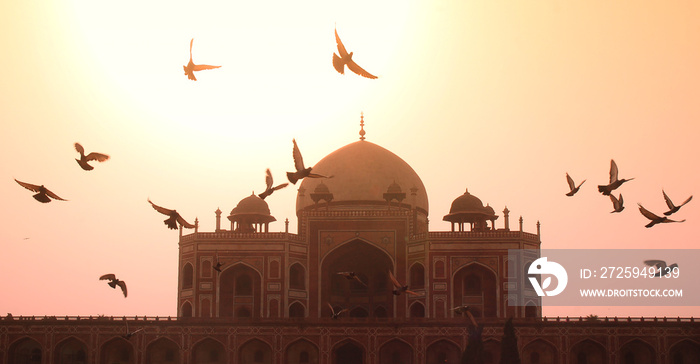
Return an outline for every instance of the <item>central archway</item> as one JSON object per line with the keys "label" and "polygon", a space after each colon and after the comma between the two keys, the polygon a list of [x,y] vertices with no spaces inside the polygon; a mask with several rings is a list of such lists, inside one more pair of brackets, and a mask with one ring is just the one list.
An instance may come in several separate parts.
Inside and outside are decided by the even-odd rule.
{"label": "central archway", "polygon": [[[323,260],[321,270],[321,307],[322,317],[329,317],[331,313],[326,301],[336,307],[348,308],[351,312],[362,312],[372,316],[381,307],[381,311],[389,317],[393,317],[393,296],[386,277],[389,271],[393,269],[393,262],[386,252],[360,239],[356,239],[340,246],[331,251]],[[355,272],[365,285],[355,280],[349,280],[338,274],[338,272]]]}
{"label": "central archway", "polygon": [[225,317],[248,318],[260,316],[261,275],[254,269],[244,264],[239,263],[227,269],[221,273],[220,284],[220,292],[219,317]]}

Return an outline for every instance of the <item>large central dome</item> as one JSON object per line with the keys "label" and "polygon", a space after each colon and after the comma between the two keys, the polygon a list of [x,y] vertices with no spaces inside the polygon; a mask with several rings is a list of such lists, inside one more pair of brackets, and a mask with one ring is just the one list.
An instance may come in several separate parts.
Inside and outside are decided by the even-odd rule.
{"label": "large central dome", "polygon": [[319,178],[304,178],[300,184],[296,207],[297,211],[313,205],[321,199],[327,202],[331,198],[334,205],[346,202],[351,205],[387,203],[387,199],[394,199],[393,204],[398,200],[405,204],[414,205],[428,214],[428,200],[425,188],[420,178],[409,164],[393,153],[377,145],[367,141],[361,140],[345,146],[326,156],[313,166],[312,173],[317,173],[323,175],[334,175],[331,179]]}

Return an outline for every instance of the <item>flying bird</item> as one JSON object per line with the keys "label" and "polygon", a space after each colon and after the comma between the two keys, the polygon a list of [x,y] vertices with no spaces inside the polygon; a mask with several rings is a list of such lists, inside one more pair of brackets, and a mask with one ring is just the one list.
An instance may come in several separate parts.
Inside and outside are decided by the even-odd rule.
{"label": "flying bird", "polygon": [[339,316],[341,314],[349,310],[347,309],[342,309],[337,312],[334,309],[332,305],[328,302],[327,303],[328,306],[331,310],[331,316],[333,319],[337,319]]}
{"label": "flying bird", "polygon": [[197,81],[196,77],[194,75],[194,71],[198,71],[205,70],[220,68],[222,66],[200,65],[194,65],[192,57],[192,52],[193,38],[190,43],[190,58],[189,63],[185,66],[183,66],[184,72],[188,77],[188,79],[192,80]]}
{"label": "flying bird", "polygon": [[692,195],[688,198],[681,204],[677,206],[675,206],[671,200],[663,190],[662,191],[663,195],[666,203],[670,210],[666,212],[664,212],[664,215],[668,216],[676,212],[683,206],[689,202],[690,202],[693,196]]}
{"label": "flying bird", "polygon": [[102,280],[109,280],[108,285],[114,289],[116,289],[116,285],[120,287],[123,293],[125,298],[127,297],[127,287],[125,282],[121,280],[117,279],[115,275],[110,273],[111,274],[106,274],[101,276],[99,279]]}
{"label": "flying bird", "polygon": [[289,183],[284,183],[277,186],[273,187],[273,179],[269,167],[266,171],[266,190],[262,193],[258,195],[260,198],[264,200],[267,196],[271,195],[274,191],[281,189],[289,185],[287,184]]}
{"label": "flying bird", "polygon": [[618,179],[618,168],[614,160],[611,158],[611,165],[609,175],[610,173],[610,183],[607,185],[599,185],[598,190],[604,195],[610,195],[611,192],[619,187],[625,182],[633,180],[635,178],[625,179]]}
{"label": "flying bird", "polygon": [[155,210],[170,217],[168,219],[164,220],[164,224],[168,226],[168,228],[173,229],[177,229],[177,222],[184,227],[190,229],[195,228],[195,225],[189,223],[185,220],[180,215],[176,210],[172,210],[165,208],[156,205],[148,199],[148,201],[152,206]]}
{"label": "flying bird", "polygon": [[345,48],[339,37],[336,28],[335,35],[339,56],[333,53],[333,66],[340,74],[344,74],[344,66],[347,65],[348,69],[355,73],[364,77],[372,79],[376,79],[378,77],[373,75],[366,71],[358,65],[352,60],[353,52],[348,53]]}
{"label": "flying bird", "polygon": [[613,213],[620,212],[625,209],[624,208],[623,203],[623,198],[621,194],[620,195],[619,199],[614,197],[616,196],[612,195],[609,196],[613,204],[614,210],[610,212]]}
{"label": "flying bird", "polygon": [[463,306],[458,306],[451,309],[453,311],[455,311],[455,313],[462,315],[465,313],[469,312],[470,308],[468,305],[461,305]]}
{"label": "flying bird", "polygon": [[569,175],[567,172],[566,175],[567,180],[570,190],[571,191],[566,194],[566,196],[572,196],[577,193],[581,186],[586,180],[583,180],[577,187],[575,184],[573,180]]}
{"label": "flying bird", "polygon": [[395,288],[392,292],[393,294],[398,296],[399,295],[403,292],[405,292],[412,295],[418,296],[419,294],[412,291],[408,290],[408,285],[404,285],[400,284],[391,271],[389,271],[389,276]]}
{"label": "flying bird", "polygon": [[287,178],[292,184],[296,184],[297,181],[306,177],[313,178],[331,178],[334,176],[325,176],[311,173],[312,167],[305,168],[303,161],[303,159],[296,142],[293,138],[293,156],[296,172],[287,172]]}
{"label": "flying bird", "polygon": [[128,320],[125,320],[126,326],[126,332],[122,337],[128,340],[135,334],[138,332],[143,330],[143,328],[138,329],[134,331],[129,331]]}
{"label": "flying bird", "polygon": [[51,191],[47,189],[43,184],[39,186],[24,182],[19,181],[15,179],[16,182],[23,187],[29,190],[38,193],[32,196],[39,202],[46,203],[51,202],[51,199],[66,201],[65,199],[61,198]]}
{"label": "flying bird", "polygon": [[221,273],[221,268],[224,264],[219,260],[218,253],[216,255],[216,263],[213,267],[213,269],[220,273]]}
{"label": "flying bird", "polygon": [[367,287],[367,284],[362,281],[358,275],[354,272],[337,272],[337,274],[341,275],[347,279],[348,280],[354,280],[358,282],[364,286]]}
{"label": "flying bird", "polygon": [[76,142],[74,145],[76,150],[80,155],[80,159],[76,159],[77,162],[83,170],[89,171],[95,169],[87,162],[95,160],[99,162],[103,162],[111,158],[107,155],[102,153],[92,152],[87,155],[85,155],[83,146]]}
{"label": "flying bird", "polygon": [[666,262],[662,260],[645,260],[644,263],[649,266],[653,266],[657,268],[658,272],[653,276],[658,277],[663,276],[667,274],[670,274],[673,269],[674,268],[679,267],[677,263],[672,264],[669,266],[667,266]]}
{"label": "flying bird", "polygon": [[638,203],[641,214],[651,221],[651,222],[644,226],[648,228],[649,228],[659,223],[685,222],[685,220],[686,219],[678,221],[677,221],[669,219],[665,216],[661,217],[656,215],[652,213],[646,209],[640,204],[639,205]]}

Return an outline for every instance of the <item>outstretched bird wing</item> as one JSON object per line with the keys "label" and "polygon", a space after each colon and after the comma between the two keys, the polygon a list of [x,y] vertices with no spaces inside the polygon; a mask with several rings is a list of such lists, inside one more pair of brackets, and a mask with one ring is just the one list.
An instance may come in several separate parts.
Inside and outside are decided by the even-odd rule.
{"label": "outstretched bird wing", "polygon": [[570,177],[568,173],[566,173],[566,177],[570,190],[572,190],[576,187],[574,182],[572,178]]}
{"label": "outstretched bird wing", "polygon": [[184,227],[190,229],[195,228],[195,225],[188,223],[182,216],[178,214],[177,217],[177,222]]}
{"label": "outstretched bird wing", "polygon": [[99,162],[103,162],[109,159],[109,155],[104,154],[95,152],[93,152],[88,154],[85,158],[86,161],[90,161],[95,160]]}
{"label": "outstretched bird wing", "polygon": [[669,208],[669,209],[673,209],[676,207],[668,196],[665,192],[666,191],[662,190],[663,195],[666,203]]}
{"label": "outstretched bird wing", "polygon": [[650,220],[657,220],[661,218],[646,209],[640,204],[638,204],[641,214],[643,215]]}
{"label": "outstretched bird wing", "polygon": [[335,36],[338,50],[341,58],[345,58],[349,55],[348,54],[345,48],[338,35],[337,30],[336,28],[335,31]]}
{"label": "outstretched bird wing", "polygon": [[610,177],[610,182],[611,184],[618,180],[618,168],[614,160],[612,159],[611,158]]}
{"label": "outstretched bird wing", "polygon": [[293,156],[295,167],[297,171],[301,171],[305,169],[302,156],[295,140],[294,138],[293,141]]}
{"label": "outstretched bird wing", "polygon": [[121,289],[124,295],[124,297],[127,297],[127,290],[126,283],[123,281],[119,281],[117,284]]}
{"label": "outstretched bird wing", "polygon": [[116,279],[116,278],[115,274],[105,274],[99,277],[100,280],[109,280],[111,281]]}
{"label": "outstretched bird wing", "polygon": [[396,288],[402,288],[402,286],[395,277],[391,271],[389,271],[389,275],[390,279]]}
{"label": "outstretched bird wing", "polygon": [[74,145],[75,148],[77,152],[81,154],[82,157],[84,154],[84,149],[81,144],[80,144],[76,142]]}
{"label": "outstretched bird wing", "polygon": [[378,77],[371,74],[362,68],[358,65],[352,60],[349,60],[347,63],[348,68],[355,73],[362,76],[370,79],[374,79],[378,78]]}
{"label": "outstretched bird wing", "polygon": [[36,192],[40,192],[40,186],[35,185],[28,183],[22,182],[15,179],[15,181],[23,187],[31,191]]}
{"label": "outstretched bird wing", "polygon": [[175,210],[166,209],[168,208],[161,207],[155,204],[148,199],[148,201],[156,211],[160,212],[162,214],[170,216],[173,212]]}
{"label": "outstretched bird wing", "polygon": [[273,182],[273,177],[272,177],[270,169],[266,169],[266,179],[265,177],[266,184],[266,189],[268,190],[272,188]]}
{"label": "outstretched bird wing", "polygon": [[197,64],[199,65],[194,65],[194,71],[198,71],[212,69],[220,68],[222,66],[217,66],[209,65]]}
{"label": "outstretched bird wing", "polygon": [[51,191],[47,189],[46,190],[46,195],[52,198],[57,200],[66,201],[65,199],[61,198]]}

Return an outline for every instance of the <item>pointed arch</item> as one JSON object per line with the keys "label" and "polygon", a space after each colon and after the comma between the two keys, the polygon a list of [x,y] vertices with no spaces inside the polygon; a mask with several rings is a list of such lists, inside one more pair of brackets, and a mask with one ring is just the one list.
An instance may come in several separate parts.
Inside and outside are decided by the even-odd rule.
{"label": "pointed arch", "polygon": [[574,364],[585,363],[593,363],[608,364],[608,359],[604,345],[596,341],[589,339],[584,339],[572,345],[570,352],[570,358],[572,358]]}
{"label": "pointed arch", "polygon": [[559,353],[555,345],[543,339],[537,339],[528,343],[523,347],[521,355],[522,364],[548,364],[546,363],[558,364]]}
{"label": "pointed arch", "polygon": [[100,363],[121,364],[131,364],[135,363],[135,350],[132,344],[128,341],[121,337],[115,337],[103,344],[100,350]]}
{"label": "pointed arch", "polygon": [[194,271],[193,266],[191,263],[187,262],[188,263],[185,263],[182,269],[181,281],[181,285],[182,289],[189,289],[193,288],[194,280]]}
{"label": "pointed arch", "polygon": [[284,364],[315,364],[319,363],[319,350],[317,346],[311,342],[305,339],[299,339],[289,344],[285,350],[285,355]]}
{"label": "pointed arch", "polygon": [[413,318],[424,318],[425,316],[425,307],[421,302],[417,301],[416,301],[411,304],[409,309],[410,317]]}
{"label": "pointed arch", "polygon": [[257,338],[249,340],[239,347],[239,362],[242,363],[267,364],[273,364],[274,356],[271,346],[267,343]]}
{"label": "pointed arch", "polygon": [[302,290],[306,289],[306,270],[303,265],[297,262],[291,265],[289,269],[289,285],[290,289]]}
{"label": "pointed arch", "polygon": [[55,345],[54,356],[54,363],[59,364],[86,364],[87,362],[88,348],[85,342],[73,336],[64,339]]}
{"label": "pointed arch", "polygon": [[639,339],[631,339],[620,347],[619,356],[623,364],[633,363],[634,364],[656,364],[656,352],[651,345]]}
{"label": "pointed arch", "polygon": [[289,310],[289,317],[292,318],[301,318],[306,317],[306,309],[304,305],[300,302],[298,301],[294,301],[289,307],[288,312]]}
{"label": "pointed arch", "polygon": [[426,352],[426,364],[460,363],[462,352],[458,344],[446,339],[440,339],[428,345]]}
{"label": "pointed arch", "polygon": [[696,358],[700,358],[700,345],[698,342],[688,339],[684,339],[676,343],[675,343],[670,347],[668,359],[670,363],[675,364],[688,364],[692,363],[698,359]]}
{"label": "pointed arch", "polygon": [[409,286],[412,290],[421,289],[425,289],[425,269],[422,263],[416,262],[411,265],[410,269],[409,278]]}
{"label": "pointed arch", "polygon": [[219,313],[219,317],[230,317],[255,318],[260,316],[261,310],[262,274],[255,268],[243,262],[237,262],[228,267],[220,273],[219,288],[219,302],[218,307]]}
{"label": "pointed arch", "polygon": [[43,352],[41,345],[35,339],[28,337],[24,337],[17,340],[10,345],[8,358],[10,362],[18,364],[42,364]]}
{"label": "pointed arch", "polygon": [[365,348],[358,342],[352,339],[347,339],[336,344],[331,351],[332,364],[363,364],[366,362],[365,355]]}
{"label": "pointed arch", "polygon": [[213,269],[211,260],[207,259],[206,259],[201,262],[200,273],[200,277],[207,277],[205,278],[211,277]]}
{"label": "pointed arch", "polygon": [[395,363],[408,364],[413,364],[413,349],[411,345],[404,341],[399,339],[392,339],[381,346],[379,350],[379,364],[391,364]]}
{"label": "pointed arch", "polygon": [[161,337],[152,341],[147,345],[145,355],[146,364],[180,364],[181,360],[180,347],[176,342],[166,337]]}
{"label": "pointed arch", "polygon": [[465,305],[469,305],[472,310],[472,314],[476,317],[497,317],[499,303],[497,299],[499,290],[497,279],[498,276],[494,270],[489,267],[478,262],[471,262],[457,269],[453,276],[453,307]]}
{"label": "pointed arch", "polygon": [[184,318],[193,317],[193,311],[191,303],[189,301],[185,301],[181,306],[180,311],[180,317],[186,317]]}
{"label": "pointed arch", "polygon": [[200,364],[224,364],[229,362],[226,356],[226,351],[224,345],[217,340],[208,337],[201,340],[194,345],[191,352],[191,358],[190,362]]}

